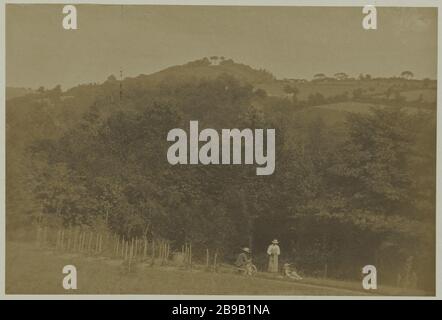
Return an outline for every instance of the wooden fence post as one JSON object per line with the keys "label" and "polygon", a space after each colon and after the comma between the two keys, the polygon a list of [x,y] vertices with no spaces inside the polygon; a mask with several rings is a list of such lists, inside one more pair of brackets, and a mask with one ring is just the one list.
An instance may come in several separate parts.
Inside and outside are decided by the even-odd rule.
{"label": "wooden fence post", "polygon": [[146,258],[147,252],[147,240],[145,237],[144,241],[144,245],[143,256],[143,260],[147,259]]}
{"label": "wooden fence post", "polygon": [[206,248],[206,269],[209,269],[209,259],[210,261],[209,254],[209,250],[210,249]]}
{"label": "wooden fence post", "polygon": [[74,230],[73,241],[73,246],[72,251],[75,252],[76,252],[77,248],[77,244],[78,230],[76,229]]}
{"label": "wooden fence post", "polygon": [[192,269],[192,245],[190,242],[189,247],[189,259],[190,269]]}
{"label": "wooden fence post", "polygon": [[80,252],[82,251],[82,247],[83,235],[82,231],[79,231],[79,242],[78,246],[77,251]]}
{"label": "wooden fence post", "polygon": [[151,256],[151,265],[153,266],[155,262],[155,240],[152,240]]}
{"label": "wooden fence post", "polygon": [[131,256],[132,254],[135,259],[134,245],[135,241],[135,240],[133,237],[131,240]]}
{"label": "wooden fence post", "polygon": [[101,253],[102,251],[102,242],[103,238],[101,233],[100,235],[99,242],[99,251],[97,252]]}
{"label": "wooden fence post", "polygon": [[217,272],[217,259],[218,253],[216,249],[214,257],[214,272]]}
{"label": "wooden fence post", "polygon": [[92,250],[94,254],[95,252],[95,255],[98,251],[98,250],[99,234],[97,233],[95,237],[95,242],[94,249]]}
{"label": "wooden fence post", "polygon": [[68,230],[67,249],[68,253],[70,250],[71,244],[72,230],[70,227]]}
{"label": "wooden fence post", "polygon": [[78,230],[76,227],[73,231],[72,248],[72,252],[77,252],[78,248]]}
{"label": "wooden fence post", "polygon": [[61,244],[61,229],[59,229],[57,233],[57,239],[56,237],[55,245],[56,249],[60,250]]}
{"label": "wooden fence post", "polygon": [[89,239],[88,244],[86,250],[87,253],[90,253],[92,249],[92,241],[93,235],[92,231],[89,231]]}
{"label": "wooden fence post", "polygon": [[43,230],[43,244],[44,248],[46,246],[47,238],[47,227],[45,226]]}
{"label": "wooden fence post", "polygon": [[83,242],[83,252],[86,253],[87,253],[88,249],[88,241],[87,236],[88,234],[85,230],[84,234],[83,239],[84,237]]}
{"label": "wooden fence post", "polygon": [[82,231],[80,231],[80,243],[79,252],[83,252],[84,251],[84,247],[85,233]]}
{"label": "wooden fence post", "polygon": [[64,248],[64,241],[65,229],[62,229],[61,236],[61,249],[63,252]]}
{"label": "wooden fence post", "polygon": [[125,238],[123,234],[122,239],[122,248],[121,255],[123,259],[124,257],[124,255],[125,241],[126,243]]}
{"label": "wooden fence post", "polygon": [[134,239],[132,238],[130,250],[129,254],[128,269],[129,273],[131,270],[131,265],[134,253]]}
{"label": "wooden fence post", "polygon": [[115,251],[114,253],[115,257],[118,257],[119,249],[119,245],[120,239],[119,235],[116,240],[116,246]]}
{"label": "wooden fence post", "polygon": [[40,228],[37,224],[36,231],[36,242],[38,248],[40,245]]}
{"label": "wooden fence post", "polygon": [[61,236],[61,230],[58,230],[57,233],[56,241],[55,246],[56,250],[57,249],[59,248],[59,244]]}

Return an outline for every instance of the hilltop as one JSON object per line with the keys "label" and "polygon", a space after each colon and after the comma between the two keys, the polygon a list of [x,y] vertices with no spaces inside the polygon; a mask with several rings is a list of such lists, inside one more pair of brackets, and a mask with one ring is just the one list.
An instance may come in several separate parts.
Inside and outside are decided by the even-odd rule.
{"label": "hilltop", "polygon": [[215,56],[209,58],[205,57],[201,59],[189,62],[183,65],[172,66],[161,71],[148,75],[141,75],[135,78],[135,79],[140,81],[147,80],[155,82],[160,82],[166,80],[172,79],[180,81],[184,81],[197,78],[214,79],[224,74],[228,74],[242,82],[252,84],[252,85],[263,84],[276,81],[275,75],[264,69],[255,69],[245,64],[235,62],[234,60]]}
{"label": "hilltop", "polygon": [[[399,98],[404,101],[414,101],[430,103],[436,103],[437,85],[435,80],[426,79],[420,80],[396,76],[385,78],[379,78],[368,75],[360,75],[358,79],[349,77],[344,73],[338,73],[332,77],[315,75],[312,80],[300,79],[277,79],[271,72],[261,68],[253,68],[248,65],[220,56],[212,56],[203,58],[180,65],[172,66],[151,74],[141,74],[135,77],[127,77],[121,80],[111,74],[103,83],[79,84],[60,93],[63,100],[80,99],[82,104],[90,105],[96,100],[108,96],[110,102],[115,102],[119,97],[120,86],[124,95],[133,90],[146,90],[161,84],[173,83],[177,84],[202,80],[211,80],[227,75],[236,79],[242,83],[252,85],[256,90],[260,89],[264,91],[266,95],[291,99],[294,97],[299,101],[317,100],[335,98],[331,100],[342,100],[345,96],[349,99],[370,98],[393,100]],[[38,98],[45,91],[52,91],[42,87],[37,91],[27,88],[21,88],[7,87],[6,94],[8,100],[29,95]],[[57,87],[51,90],[61,91],[61,87]]]}
{"label": "hilltop", "polygon": [[[26,140],[23,136],[35,137],[34,127],[44,136],[59,134],[78,121],[91,106],[99,106],[105,114],[110,114],[122,107],[126,108],[141,107],[157,95],[172,98],[177,95],[177,90],[184,90],[189,84],[196,85],[205,81],[213,81],[222,77],[230,77],[245,86],[251,86],[257,97],[253,101],[254,106],[268,113],[280,113],[281,118],[290,119],[307,117],[308,119],[320,117],[328,124],[333,126],[342,123],[348,113],[360,112],[365,113],[373,106],[385,105],[405,107],[416,110],[435,110],[437,93],[435,80],[416,80],[400,77],[380,78],[364,75],[358,78],[342,77],[342,72],[335,77],[316,77],[312,80],[298,79],[278,79],[269,71],[255,68],[223,57],[212,56],[200,59],[181,65],[173,66],[151,74],[144,74],[119,80],[112,74],[102,83],[81,84],[63,91],[59,85],[50,90],[41,87],[37,90],[8,87],[6,91],[7,101],[7,122],[9,132],[13,127],[22,128],[8,135],[9,139]],[[210,103],[208,96],[196,98],[195,103]],[[212,117],[218,118],[217,111],[212,110]],[[205,110],[211,109],[209,104]]]}

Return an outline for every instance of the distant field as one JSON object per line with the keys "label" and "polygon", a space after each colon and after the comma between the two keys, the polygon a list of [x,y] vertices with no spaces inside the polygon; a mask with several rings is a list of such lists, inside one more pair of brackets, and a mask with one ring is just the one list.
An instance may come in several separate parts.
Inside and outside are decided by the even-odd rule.
{"label": "distant field", "polygon": [[[353,81],[349,82],[340,82],[322,83],[312,82],[292,84],[299,90],[297,97],[300,100],[307,100],[309,95],[318,93],[322,94],[326,98],[342,94],[346,92],[351,98],[352,91],[359,88],[364,88],[364,84],[360,81]],[[266,90],[270,95],[279,96],[284,96],[285,94],[283,89],[284,87],[284,83],[278,82],[274,82],[266,84],[258,85],[256,86]],[[380,93],[385,91],[378,90],[379,94]]]}
{"label": "distant field", "polygon": [[[436,102],[437,91],[436,88],[422,89],[422,82],[417,81],[409,82],[398,80],[372,80],[368,81],[350,80],[345,81],[319,82],[293,83],[289,85],[296,87],[299,91],[297,96],[298,100],[307,100],[309,95],[319,93],[321,94],[326,98],[346,93],[351,98],[354,90],[358,89],[362,89],[365,95],[370,95],[382,97],[389,87],[393,87],[400,91],[401,95],[405,97],[407,101],[417,100],[422,93],[424,102]],[[285,96],[284,87],[287,83],[282,81],[275,81],[256,85],[258,87],[266,90],[268,94],[275,96]]]}
{"label": "distant field", "polygon": [[[165,267],[140,265],[135,273],[128,274],[123,272],[119,260],[107,260],[82,256],[70,255],[57,255],[50,251],[39,250],[31,244],[14,242],[7,245],[6,269],[6,294],[64,294],[68,293],[85,294],[165,294],[254,295],[364,295],[369,294],[361,289],[359,283],[317,279],[305,279],[306,283],[295,282],[281,279],[270,279],[263,274],[252,278],[226,272],[214,272],[180,270],[175,267]],[[67,291],[63,289],[61,284],[63,278],[62,267],[70,263],[77,267],[78,277],[78,289],[74,291]],[[380,288],[378,293],[398,295],[403,294],[400,290],[389,288]],[[423,294],[421,291],[414,294]]]}
{"label": "distant field", "polygon": [[437,90],[435,89],[419,89],[417,90],[413,90],[401,92],[401,95],[404,96],[407,101],[416,101],[420,96],[422,97],[422,101],[429,102],[436,102],[437,100]]}
{"label": "distant field", "polygon": [[370,113],[370,108],[375,107],[376,105],[369,103],[365,103],[351,101],[345,102],[333,103],[314,107],[312,108],[317,108],[323,110],[329,110],[345,112],[356,113],[362,113],[366,114]]}
{"label": "distant field", "polygon": [[299,88],[300,92],[297,99],[303,100],[307,100],[310,94],[321,93],[325,97],[330,97],[345,93],[347,92],[348,96],[351,97],[354,90],[361,89],[370,94],[378,94],[382,93],[386,91],[389,85],[390,84],[378,81],[337,81],[330,83],[312,83],[300,84]]}
{"label": "distant field", "polygon": [[344,122],[346,118],[349,113],[359,113],[366,114],[370,113],[370,108],[376,106],[369,103],[363,103],[351,101],[347,101],[349,102],[344,102],[327,104],[318,106],[309,107],[297,114],[297,116],[302,116],[309,120],[313,120],[319,117],[329,126],[337,127]]}
{"label": "distant field", "polygon": [[[389,106],[376,104],[355,102],[353,101],[349,101],[347,102],[333,103],[319,106],[311,107],[309,108],[313,110],[317,109],[317,114],[322,116],[324,120],[328,123],[336,123],[344,120],[347,113],[352,113],[369,114],[372,107],[379,108],[384,108]],[[411,107],[404,107],[401,109],[410,114],[418,113],[418,111],[429,112],[418,108]]]}

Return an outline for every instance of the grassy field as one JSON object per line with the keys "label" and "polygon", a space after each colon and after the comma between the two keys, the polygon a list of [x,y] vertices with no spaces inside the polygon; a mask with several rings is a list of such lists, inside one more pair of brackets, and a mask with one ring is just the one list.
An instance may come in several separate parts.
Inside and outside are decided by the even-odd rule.
{"label": "grassy field", "polygon": [[420,96],[422,99],[422,101],[436,103],[437,99],[437,90],[435,89],[417,89],[415,90],[411,90],[402,92],[401,95],[404,96],[407,101],[414,101],[418,99]]}
{"label": "grassy field", "polygon": [[[7,246],[6,267],[6,294],[168,294],[251,295],[365,295],[369,293],[362,290],[359,283],[317,279],[306,279],[301,282],[295,282],[280,278],[270,278],[270,275],[263,273],[251,278],[225,271],[216,273],[199,270],[181,270],[175,267],[150,266],[141,264],[137,266],[136,270],[129,274],[122,269],[121,261],[67,254],[56,254],[52,251],[39,249],[32,244],[20,242],[9,242]],[[63,275],[62,269],[66,264],[73,264],[77,267],[78,289],[69,291],[63,289],[62,284]],[[388,288],[380,289],[376,294],[395,294],[399,295],[402,293]]]}
{"label": "grassy field", "polygon": [[432,83],[430,88],[423,88],[423,81],[391,80],[385,79],[383,80],[365,80],[367,81],[353,80],[322,82],[288,83],[282,80],[256,84],[256,87],[263,89],[270,95],[283,97],[287,95],[284,91],[284,86],[289,84],[297,88],[299,91],[297,95],[298,100],[307,100],[309,95],[319,93],[326,98],[347,92],[350,98],[354,90],[361,89],[365,94],[381,96],[391,87],[398,89],[407,101],[415,101],[422,93],[422,101],[435,102],[437,94],[435,83]]}

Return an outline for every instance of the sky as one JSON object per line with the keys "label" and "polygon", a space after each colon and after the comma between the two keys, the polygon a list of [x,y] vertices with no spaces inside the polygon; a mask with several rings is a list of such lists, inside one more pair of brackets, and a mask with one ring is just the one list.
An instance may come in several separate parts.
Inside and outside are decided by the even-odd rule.
{"label": "sky", "polygon": [[7,86],[36,88],[40,86],[51,88],[58,84],[64,89],[83,83],[102,82],[111,74],[118,75],[121,67],[125,76],[134,76],[156,72],[168,67],[215,55],[233,59],[234,61],[270,71],[278,78],[302,78],[311,79],[314,74],[323,73],[329,76],[341,71],[355,77],[362,73],[374,76],[395,76],[406,70],[412,71],[416,78],[437,78],[437,8],[397,8],[377,7],[377,30],[366,30],[362,28],[362,7],[241,7],[223,6],[77,5],[78,30],[66,30],[62,28],[63,5],[6,4],[6,80]]}

